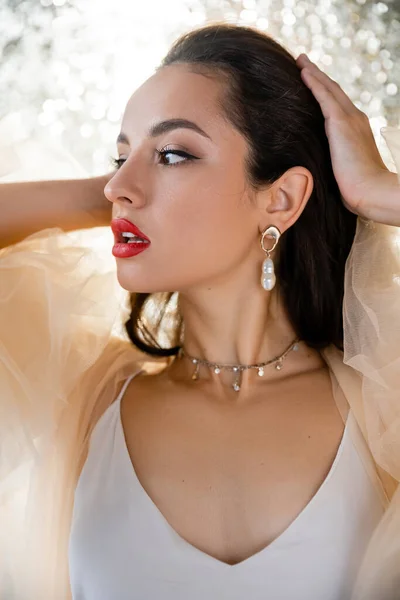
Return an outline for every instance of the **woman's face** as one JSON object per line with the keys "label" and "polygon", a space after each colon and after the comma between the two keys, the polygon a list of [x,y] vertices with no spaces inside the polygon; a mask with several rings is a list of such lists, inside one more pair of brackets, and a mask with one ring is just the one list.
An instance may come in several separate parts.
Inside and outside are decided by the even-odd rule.
{"label": "woman's face", "polygon": [[[198,287],[213,286],[234,276],[237,267],[259,255],[260,263],[264,257],[259,245],[259,222],[261,213],[250,199],[244,163],[247,152],[247,144],[243,137],[224,117],[218,104],[223,89],[217,79],[193,73],[184,65],[173,65],[162,69],[147,80],[130,98],[123,117],[121,131],[128,139],[118,143],[118,156],[121,166],[105,187],[105,195],[113,204],[112,218],[124,218],[132,222],[152,241],[144,251],[130,258],[116,258],[118,279],[123,288],[135,292],[183,291]],[[185,120],[193,125],[178,126],[168,120]]]}

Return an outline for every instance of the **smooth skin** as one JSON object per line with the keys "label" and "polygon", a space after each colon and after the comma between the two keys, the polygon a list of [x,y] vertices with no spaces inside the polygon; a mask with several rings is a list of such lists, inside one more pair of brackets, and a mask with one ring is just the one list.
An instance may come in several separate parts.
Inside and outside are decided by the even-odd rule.
{"label": "smooth skin", "polygon": [[[124,288],[138,291],[179,290],[186,325],[185,346],[196,355],[225,362],[258,362],[281,353],[294,335],[276,292],[264,292],[259,281],[263,257],[258,238],[265,225],[274,224],[284,231],[298,219],[312,191],[312,175],[301,166],[289,170],[271,187],[255,195],[248,187],[243,166],[247,146],[239,134],[223,119],[217,107],[219,83],[176,66],[160,71],[135,92],[128,104],[121,127],[131,143],[118,145],[119,156],[127,161],[119,171],[100,178],[65,181],[13,183],[0,185],[0,203],[2,215],[1,246],[15,243],[34,231],[57,225],[67,230],[108,224],[113,209],[113,216],[125,216],[140,226],[153,242],[150,250],[124,262],[117,258],[118,276]],[[231,377],[202,371],[201,379],[194,384],[190,379],[192,367],[183,360],[156,375],[141,375],[131,382],[121,405],[123,427],[130,457],[142,486],[173,528],[190,544],[227,565],[236,565],[273,542],[290,524],[314,496],[332,465],[344,428],[333,398],[329,372],[320,354],[301,344],[299,352],[288,355],[282,371],[267,370],[262,379],[253,372],[244,375],[240,394],[230,390]],[[365,116],[356,109],[339,85],[300,55],[297,62],[304,80],[322,106],[334,170],[347,209],[365,218],[394,225],[400,225],[399,188],[396,175],[384,167]],[[209,138],[180,128],[149,140],[146,130],[160,120],[178,117],[192,119],[207,132]],[[165,147],[193,152],[200,160],[175,166],[166,165],[183,159],[170,153],[161,162],[155,150]]]}
{"label": "smooth skin", "polygon": [[[314,187],[310,171],[298,166],[287,171],[271,187],[256,193],[248,187],[243,164],[247,150],[245,141],[218,111],[219,83],[180,66],[170,66],[152,76],[129,100],[121,128],[131,142],[117,145],[122,166],[105,187],[105,195],[113,204],[113,216],[128,217],[152,239],[152,247],[132,260],[117,259],[118,278],[124,288],[139,291],[178,290],[185,326],[185,346],[191,354],[224,363],[250,363],[264,361],[282,352],[295,335],[276,290],[265,292],[258,281],[264,255],[259,248],[260,232],[271,223],[284,232],[300,217]],[[199,382],[191,382],[192,365],[183,358],[156,375],[140,375],[131,382],[121,403],[121,415],[128,452],[141,485],[168,523],[188,544],[232,569],[270,545],[285,531],[315,495],[330,470],[343,434],[343,422],[333,397],[329,371],[320,354],[301,343],[300,352],[287,355],[282,372],[270,368],[262,379],[253,371],[243,373],[241,392],[231,391],[231,374],[202,370]],[[297,59],[303,79],[322,106],[335,174],[346,208],[362,217],[392,224],[400,224],[399,188],[396,175],[387,170],[376,147],[366,115],[357,110],[338,85],[302,56]],[[187,129],[175,129],[155,139],[147,137],[147,130],[156,122],[177,117],[194,121],[210,136],[206,138]],[[156,149],[183,149],[200,158],[192,163],[172,154],[161,164],[154,158]]]}
{"label": "smooth skin", "polygon": [[[117,146],[123,165],[106,186],[105,195],[113,204],[113,216],[129,217],[151,237],[152,247],[131,261],[117,259],[118,276],[123,288],[140,291],[179,290],[181,310],[185,321],[185,348],[194,355],[226,363],[263,361],[282,352],[294,334],[276,290],[266,293],[258,281],[263,258],[258,239],[265,226],[274,224],[283,232],[298,219],[313,190],[312,174],[300,166],[289,170],[272,186],[255,194],[247,185],[244,169],[246,143],[218,111],[217,100],[221,91],[217,82],[193,73],[183,65],[164,68],[150,79],[130,98],[121,127],[131,141]],[[193,368],[184,358],[156,375],[140,375],[131,382],[121,403],[122,420],[128,452],[142,487],[169,524],[187,543],[232,569],[272,544],[289,526],[315,495],[330,470],[343,434],[343,424],[333,397],[329,372],[320,354],[301,343],[300,352],[288,354],[283,371],[270,370],[260,379],[253,370],[244,374],[240,394],[230,389],[231,375],[204,370],[195,385],[190,378]],[[379,154],[366,116],[357,109],[339,86],[302,55],[297,60],[303,79],[320,103],[324,115],[334,169],[346,208],[362,217],[393,225],[400,224],[399,186],[396,175],[387,170]],[[193,120],[208,133],[209,139],[186,129],[177,129],[152,140],[145,133],[155,122],[176,117]],[[154,150],[165,147],[183,149],[199,157],[197,161],[172,167],[154,161]],[[183,159],[170,154],[167,162],[179,163]]]}
{"label": "smooth skin", "polygon": [[[118,280],[124,289],[140,292],[179,291],[180,307],[185,323],[185,346],[189,353],[215,362],[251,364],[264,361],[282,353],[296,336],[275,289],[267,294],[260,284],[261,268],[265,256],[260,247],[261,233],[267,225],[275,225],[283,233],[299,218],[313,190],[312,174],[302,166],[289,169],[272,187],[256,192],[248,185],[244,162],[248,152],[246,140],[222,115],[217,103],[223,90],[219,81],[191,72],[185,65],[173,65],[159,71],[145,82],[130,98],[120,128],[130,142],[117,144],[121,166],[105,187],[104,193],[113,205],[113,218],[125,218],[135,223],[151,240],[151,246],[139,255],[128,259],[116,259]],[[211,375],[201,381],[205,392],[231,400],[231,374]],[[241,393],[235,395],[234,403],[243,403],[255,386],[279,375],[271,368],[261,381],[254,370],[243,373]],[[196,124],[207,135],[201,135],[191,128],[179,127],[153,138],[147,134],[156,123],[175,118],[185,119]],[[187,381],[191,366],[186,359],[170,369],[168,376]],[[157,149],[169,149],[168,163],[157,156]],[[197,159],[192,160],[173,154],[174,150],[186,152]],[[294,360],[297,365],[305,353],[304,347]],[[318,356],[314,352],[313,367]]]}
{"label": "smooth skin", "polygon": [[[267,293],[259,282],[264,255],[260,247],[260,232],[271,223],[283,232],[298,220],[314,188],[311,172],[300,166],[287,170],[275,184],[256,193],[247,183],[244,162],[248,150],[245,140],[224,117],[217,106],[222,90],[220,82],[191,72],[186,65],[172,65],[157,72],[136,91],[128,102],[120,129],[129,140],[118,144],[120,167],[103,190],[113,206],[113,217],[124,217],[135,223],[151,239],[151,248],[131,259],[116,259],[119,283],[127,290],[149,292],[165,290],[180,291],[180,307],[185,323],[185,346],[190,354],[225,363],[255,363],[267,360],[283,352],[295,336],[276,289]],[[330,469],[343,433],[343,422],[334,401],[328,368],[320,354],[302,343],[299,352],[288,354],[282,372],[270,367],[261,379],[254,370],[243,373],[241,392],[232,391],[232,374],[202,370],[196,384],[190,378],[194,366],[183,358],[156,374],[138,376],[130,383],[120,406],[128,452],[142,487],[175,531],[194,547],[226,565],[236,565],[267,546],[283,532],[312,498]],[[152,138],[148,132],[158,122],[180,118],[196,123],[207,135],[179,127]],[[198,159],[191,161],[171,153],[181,149]],[[172,152],[160,160],[157,151],[167,148]]]}
{"label": "smooth skin", "polygon": [[47,180],[0,183],[0,249],[20,242],[30,235],[48,228],[58,227],[65,231],[108,226],[111,218],[111,207],[104,195],[104,187],[112,175],[111,174],[88,178],[61,180]]}

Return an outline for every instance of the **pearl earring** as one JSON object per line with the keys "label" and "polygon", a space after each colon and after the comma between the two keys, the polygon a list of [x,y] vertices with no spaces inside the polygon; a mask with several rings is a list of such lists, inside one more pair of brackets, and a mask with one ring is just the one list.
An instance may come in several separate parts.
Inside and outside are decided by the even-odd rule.
{"label": "pearl earring", "polygon": [[[271,252],[275,249],[279,240],[281,233],[278,228],[274,226],[270,226],[263,231],[261,239],[261,246],[262,250],[266,253],[267,257],[263,262],[261,280],[261,284],[264,289],[268,291],[272,290],[275,285],[276,279],[273,260],[270,256]],[[273,247],[269,249],[264,248],[264,238],[267,236],[272,237],[275,241]]]}

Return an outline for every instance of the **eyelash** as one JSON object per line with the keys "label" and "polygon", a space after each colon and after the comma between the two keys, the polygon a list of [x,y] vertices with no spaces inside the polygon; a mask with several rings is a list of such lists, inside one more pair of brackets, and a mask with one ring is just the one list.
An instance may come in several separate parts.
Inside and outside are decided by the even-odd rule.
{"label": "eyelash", "polygon": [[[190,161],[198,159],[197,158],[181,150],[164,149],[162,150],[156,150],[159,157],[165,158],[166,155],[171,154],[186,158],[186,161],[181,161],[177,163],[171,164],[166,164],[163,166],[175,167],[183,164]],[[122,166],[126,159],[110,157],[110,162],[113,167],[118,170]]]}

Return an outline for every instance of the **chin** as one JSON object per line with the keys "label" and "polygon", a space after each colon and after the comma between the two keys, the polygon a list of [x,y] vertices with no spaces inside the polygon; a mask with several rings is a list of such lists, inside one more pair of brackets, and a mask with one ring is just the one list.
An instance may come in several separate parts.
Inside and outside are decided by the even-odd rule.
{"label": "chin", "polygon": [[121,287],[125,290],[131,293],[153,293],[154,289],[153,291],[148,285],[141,285],[137,282],[132,280],[127,280],[124,278],[118,278],[118,281]]}
{"label": "chin", "polygon": [[171,268],[167,268],[159,265],[157,269],[152,269],[147,266],[129,263],[124,259],[117,259],[117,279],[120,286],[127,291],[133,293],[146,293],[150,294],[161,293],[174,293],[190,289],[197,283],[192,281],[193,273],[188,276],[189,284],[185,279],[185,273],[180,277],[174,277],[174,280],[167,274],[171,272]]}
{"label": "chin", "polygon": [[153,284],[144,278],[136,277],[132,277],[132,272],[127,276],[118,272],[117,277],[119,283],[122,288],[131,293],[146,293],[150,294],[159,292],[163,292],[166,290],[160,289],[160,285],[156,285],[154,281]]}

